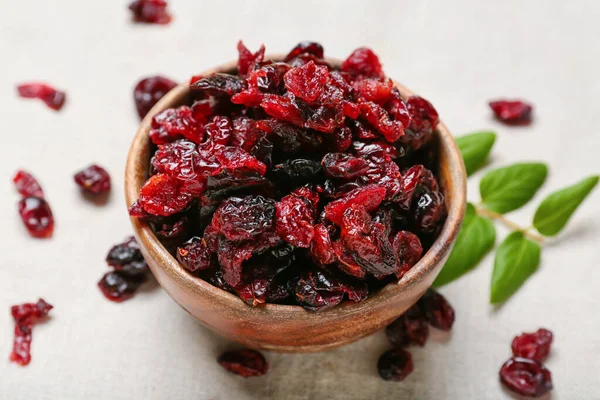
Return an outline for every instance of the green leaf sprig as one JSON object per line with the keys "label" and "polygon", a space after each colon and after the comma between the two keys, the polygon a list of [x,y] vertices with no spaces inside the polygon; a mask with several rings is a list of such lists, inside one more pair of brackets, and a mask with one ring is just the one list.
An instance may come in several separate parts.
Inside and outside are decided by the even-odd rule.
{"label": "green leaf sprig", "polygon": [[[522,207],[534,197],[546,180],[548,169],[545,164],[537,162],[515,164],[495,169],[484,175],[480,182],[480,190],[481,201],[478,206],[468,203],[463,225],[457,239],[455,246],[442,270],[434,283],[435,288],[452,282],[476,267],[480,262],[494,247],[496,240],[495,220],[513,230],[502,242],[496,250],[490,293],[490,300],[492,304],[502,303],[512,296],[538,268],[541,259],[542,245],[547,237],[555,236],[564,228],[575,211],[596,186],[600,176],[590,176],[577,183],[552,193],[543,200],[538,207],[531,227],[523,227],[505,217],[504,214]],[[497,135],[492,132],[479,132],[460,137],[456,140],[464,160],[468,176],[485,166]]]}

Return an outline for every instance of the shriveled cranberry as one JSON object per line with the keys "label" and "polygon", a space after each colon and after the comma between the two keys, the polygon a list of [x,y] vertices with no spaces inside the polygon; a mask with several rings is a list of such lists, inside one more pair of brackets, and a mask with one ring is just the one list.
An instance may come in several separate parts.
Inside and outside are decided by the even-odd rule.
{"label": "shriveled cranberry", "polygon": [[149,134],[150,138],[154,144],[159,145],[174,141],[178,139],[185,138],[199,144],[203,137],[204,130],[192,116],[192,110],[186,106],[182,106],[176,109],[168,109],[154,116]]}
{"label": "shriveled cranberry", "polygon": [[539,362],[534,360],[518,357],[513,357],[503,364],[499,372],[500,380],[507,388],[514,392],[524,396],[533,397],[540,397],[553,389],[551,372],[547,369]]}
{"label": "shriveled cranberry", "polygon": [[85,191],[95,195],[109,192],[111,188],[111,181],[110,176],[105,169],[95,164],[93,164],[77,173],[74,177],[75,182]]}
{"label": "shriveled cranberry", "polygon": [[207,246],[206,242],[204,239],[197,237],[193,237],[181,246],[177,248],[177,259],[186,269],[192,272],[207,269],[213,266],[211,259],[211,253]]}
{"label": "shriveled cranberry", "polygon": [[44,196],[43,190],[38,182],[32,175],[25,171],[19,169],[13,178],[13,181],[17,190],[22,196],[27,197],[31,196],[36,197],[43,198]]}
{"label": "shriveled cranberry", "polygon": [[539,361],[543,361],[549,353],[553,338],[552,332],[544,328],[540,328],[536,332],[530,333],[523,333],[513,339],[511,347],[513,355],[516,357],[521,357]]}
{"label": "shriveled cranberry", "polygon": [[31,236],[38,238],[47,238],[52,236],[54,227],[54,218],[48,202],[42,198],[30,196],[31,197],[26,197],[19,201],[18,206],[18,210],[22,220]]}
{"label": "shriveled cranberry", "polygon": [[317,224],[314,228],[314,236],[311,244],[310,253],[315,261],[323,265],[330,264],[336,261],[336,257],[335,253],[328,229],[322,224]]}
{"label": "shriveled cranberry", "polygon": [[263,355],[259,351],[248,349],[240,349],[242,350],[229,351],[220,355],[217,361],[224,368],[228,371],[245,378],[265,375],[268,370],[268,364]]}
{"label": "shriveled cranberry", "polygon": [[531,123],[533,107],[529,104],[523,101],[517,100],[498,100],[489,102],[489,105],[498,120],[507,124],[526,124]]}
{"label": "shriveled cranberry", "polygon": [[140,118],[144,118],[153,106],[167,93],[177,85],[177,83],[167,78],[160,76],[152,76],[141,80],[137,83],[134,89],[134,101]]}
{"label": "shriveled cranberry", "polygon": [[57,111],[63,107],[66,100],[66,93],[58,90],[49,85],[42,83],[26,83],[17,86],[17,90],[20,96],[24,98],[36,98],[41,100],[50,108]]}
{"label": "shriveled cranberry", "polygon": [[[422,256],[423,248],[419,238],[413,233],[406,231],[400,231],[395,236],[392,244],[395,251],[398,256],[401,265],[399,269],[396,273],[397,277],[400,278],[418,262]],[[436,325],[432,323],[432,325]]]}
{"label": "shriveled cranberry", "polygon": [[390,143],[394,143],[404,135],[404,127],[400,121],[392,120],[386,110],[374,102],[366,102],[360,104],[361,115]]}
{"label": "shriveled cranberry", "polygon": [[409,346],[410,344],[414,344],[423,347],[425,344],[429,336],[429,329],[424,316],[418,306],[413,306],[386,328],[386,335],[391,345],[398,348]]}
{"label": "shriveled cranberry", "polygon": [[126,275],[130,276],[143,275],[149,271],[148,267],[144,259],[139,246],[137,242],[133,236],[129,237],[123,242],[113,246],[109,251],[106,257],[107,264],[116,270],[121,272]]}
{"label": "shriveled cranberry", "polygon": [[14,362],[22,366],[28,365],[31,360],[30,350],[32,338],[32,329],[35,324],[46,319],[53,306],[40,298],[37,303],[26,303],[11,307],[11,313],[15,323],[13,344],[13,348],[9,358],[11,362]]}
{"label": "shriveled cranberry", "polygon": [[260,196],[247,196],[242,198],[232,197],[222,203],[215,213],[211,223],[216,232],[222,235],[227,239],[233,241],[240,241],[253,239],[257,236],[273,229],[275,214],[275,201]]}
{"label": "shriveled cranberry", "polygon": [[238,62],[238,73],[241,75],[246,75],[252,68],[255,64],[260,63],[263,59],[265,50],[265,46],[263,44],[256,53],[253,53],[248,50],[241,40],[238,43],[237,47],[239,55]]}
{"label": "shriveled cranberry", "polygon": [[418,230],[423,233],[431,233],[436,231],[440,227],[442,222],[446,215],[446,210],[444,204],[444,197],[442,193],[438,191],[433,191],[425,187],[421,187],[415,192],[415,196],[412,204],[411,211],[414,215],[415,225]]}
{"label": "shriveled cranberry", "polygon": [[376,209],[381,203],[385,197],[386,191],[384,187],[377,185],[368,185],[361,188],[355,189],[349,192],[343,197],[337,200],[331,202],[325,206],[325,214],[328,219],[338,225],[341,225],[343,215],[345,210],[349,208],[352,204],[362,205],[368,213]]}
{"label": "shriveled cranberry", "polygon": [[398,348],[384,352],[379,358],[377,366],[379,374],[385,381],[402,381],[413,372],[413,363],[411,354],[403,349]]}
{"label": "shriveled cranberry", "polygon": [[299,98],[308,102],[313,102],[323,94],[324,88],[329,76],[327,67],[315,65],[315,63],[311,61],[310,62],[301,67],[290,69],[284,76],[285,85],[287,89]]}
{"label": "shriveled cranberry", "polygon": [[301,111],[295,103],[291,102],[289,98],[277,95],[269,95],[264,97],[260,104],[260,105],[267,114],[279,120],[287,122],[299,126],[304,126],[305,121]]}
{"label": "shriveled cranberry", "polygon": [[343,300],[344,294],[343,290],[335,279],[324,271],[309,271],[302,276],[296,283],[294,290],[297,301],[305,308],[314,311],[320,311],[328,309],[337,305]]}
{"label": "shriveled cranberry", "polygon": [[296,246],[305,248],[309,247],[314,235],[314,222],[315,216],[311,206],[304,198],[294,195],[284,196],[281,201],[276,203],[276,232],[282,239]]}
{"label": "shriveled cranberry", "polygon": [[341,67],[342,71],[370,77],[383,77],[382,67],[376,54],[370,49],[363,47],[355,50],[343,63]]}
{"label": "shriveled cranberry", "polygon": [[444,296],[432,289],[429,289],[419,301],[418,304],[425,319],[434,327],[448,332],[452,328],[455,318],[455,313],[453,308],[449,303]]}
{"label": "shriveled cranberry", "polygon": [[198,165],[200,161],[200,154],[198,153],[196,144],[185,139],[181,139],[174,142],[158,146],[158,149],[150,161],[155,173],[164,173],[183,180],[195,179],[198,175]]}
{"label": "shriveled cranberry", "polygon": [[223,73],[216,73],[196,81],[189,88],[194,91],[202,91],[211,95],[218,96],[230,96],[240,92],[247,86],[244,80],[237,76]]}
{"label": "shriveled cranberry", "polygon": [[292,186],[296,187],[306,183],[316,178],[318,174],[322,171],[321,165],[316,161],[305,159],[292,159],[285,162],[274,166],[271,171],[273,175],[273,180],[283,187],[288,187]]}
{"label": "shriveled cranberry", "polygon": [[411,96],[407,102],[407,107],[410,117],[410,124],[406,132],[407,134],[402,138],[403,142],[408,144],[416,151],[427,144],[432,140],[433,132],[436,128],[439,122],[439,117],[437,112],[433,106],[426,100],[417,96]]}
{"label": "shriveled cranberry", "polygon": [[355,178],[364,174],[370,167],[368,160],[345,153],[327,153],[322,160],[322,165],[326,175],[329,177],[345,179],[347,180]]}
{"label": "shriveled cranberry", "polygon": [[173,19],[167,10],[168,3],[164,0],[135,0],[129,5],[129,9],[133,12],[133,18],[135,22],[157,24],[167,24]]}
{"label": "shriveled cranberry", "polygon": [[226,146],[219,149],[215,150],[214,154],[216,159],[221,165],[224,168],[231,170],[235,170],[242,169],[246,171],[251,171],[259,173],[261,175],[265,175],[267,166],[249,153],[241,148],[233,146]]}
{"label": "shriveled cranberry", "polygon": [[157,174],[149,178],[140,191],[140,195],[139,202],[145,211],[153,215],[168,216],[184,210],[188,206],[192,199],[191,193],[187,192],[183,181],[177,179],[164,174]]}
{"label": "shriveled cranberry", "polygon": [[134,294],[142,283],[146,282],[146,275],[128,275],[121,271],[112,271],[105,274],[98,283],[98,286],[107,299],[114,302],[122,302],[133,297]]}
{"label": "shriveled cranberry", "polygon": [[366,101],[371,101],[380,104],[384,104],[389,100],[393,86],[393,82],[390,78],[380,79],[365,79],[355,80],[354,87]]}
{"label": "shriveled cranberry", "polygon": [[318,58],[323,58],[324,53],[324,49],[319,43],[307,41],[303,41],[297,45],[288,53],[284,59],[284,62],[287,62],[302,54],[310,54]]}
{"label": "shriveled cranberry", "polygon": [[11,314],[16,324],[23,325],[32,325],[46,318],[50,310],[54,307],[44,300],[40,298],[36,303],[25,303],[18,305],[11,306]]}

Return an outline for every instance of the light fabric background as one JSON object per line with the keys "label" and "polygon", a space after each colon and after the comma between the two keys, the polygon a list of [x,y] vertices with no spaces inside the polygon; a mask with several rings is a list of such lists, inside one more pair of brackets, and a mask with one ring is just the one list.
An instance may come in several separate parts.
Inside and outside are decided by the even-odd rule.
{"label": "light fabric background", "polygon": [[[321,41],[330,56],[344,58],[356,47],[367,44],[378,52],[387,73],[431,100],[455,135],[482,129],[498,130],[498,140],[492,158],[495,166],[522,160],[545,160],[552,168],[547,182],[533,202],[510,217],[528,225],[538,202],[548,192],[600,170],[598,125],[600,89],[599,1],[475,1],[224,1],[170,0],[174,21],[168,26],[132,25],[125,1],[35,0],[0,0],[0,207],[2,211],[0,267],[0,399],[155,399],[159,400],[200,399],[511,399],[498,383],[497,370],[510,354],[510,341],[516,333],[544,326],[555,332],[555,346],[547,364],[554,374],[555,389],[552,399],[600,399],[600,349],[597,286],[600,279],[600,193],[585,203],[561,236],[544,247],[542,265],[533,278],[505,305],[495,310],[487,304],[493,259],[490,255],[477,270],[442,290],[456,308],[457,318],[451,338],[436,333],[424,349],[412,349],[416,371],[403,383],[385,383],[376,375],[376,359],[388,347],[383,332],[349,346],[321,354],[296,355],[266,354],[271,367],[264,378],[245,380],[226,373],[214,361],[219,352],[234,346],[201,326],[172,301],[159,287],[147,287],[132,300],[118,305],[106,301],[94,285],[107,268],[103,260],[109,247],[131,232],[124,205],[122,175],[129,144],[139,122],[132,102],[132,88],[140,77],[160,73],[180,81],[208,67],[236,57],[236,43],[241,37],[252,50],[264,42],[269,52],[286,52],[302,39]],[[54,239],[31,240],[14,210],[18,198],[9,179],[19,166],[30,170],[40,179],[57,219]],[[40,295],[56,306],[51,322],[34,328],[33,361],[26,369],[8,363],[13,325],[8,310],[11,304],[36,300]],[[109,204],[99,207],[82,198],[72,180],[73,173],[93,161],[107,167],[115,182]],[[527,128],[507,128],[492,120],[486,101],[501,96],[520,96],[535,103],[535,122]],[[17,82],[42,79],[68,91],[68,103],[60,114],[51,111],[38,102],[19,99],[14,93]],[[469,180],[470,199],[476,202],[479,174]]]}

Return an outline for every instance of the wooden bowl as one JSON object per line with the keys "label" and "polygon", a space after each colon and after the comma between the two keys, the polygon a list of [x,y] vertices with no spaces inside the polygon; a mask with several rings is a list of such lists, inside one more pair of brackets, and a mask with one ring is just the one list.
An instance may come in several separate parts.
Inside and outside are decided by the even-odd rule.
{"label": "wooden bowl", "polygon": [[[431,248],[415,266],[396,284],[390,284],[358,304],[346,302],[324,312],[309,312],[298,306],[271,304],[255,307],[248,306],[239,298],[189,274],[161,244],[149,226],[135,218],[131,219],[134,231],[146,260],[159,283],[178,304],[205,325],[227,338],[252,348],[286,352],[313,352],[329,349],[350,343],[371,334],[387,325],[416,302],[430,286],[441,269],[450,252],[460,228],[466,204],[466,174],[460,153],[450,133],[444,124],[440,123],[436,131],[440,162],[438,174],[447,202],[448,217],[439,236]],[[140,188],[147,178],[150,154],[150,145],[148,134],[153,116],[165,109],[184,104],[189,96],[189,85],[185,83],[173,89],[158,102],[143,120],[130,148],[125,175],[125,191],[127,206],[131,205],[138,197]],[[233,72],[237,63],[231,62],[199,74],[205,76],[215,72]],[[405,98],[414,93],[396,82],[397,87]],[[327,60],[332,65],[340,65],[338,60]],[[269,59],[281,60],[277,55]]]}

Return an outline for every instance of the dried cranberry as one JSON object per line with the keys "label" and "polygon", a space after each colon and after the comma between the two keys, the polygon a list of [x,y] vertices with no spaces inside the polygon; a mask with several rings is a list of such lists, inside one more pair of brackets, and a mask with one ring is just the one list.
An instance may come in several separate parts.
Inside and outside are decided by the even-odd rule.
{"label": "dried cranberry", "polygon": [[379,374],[385,381],[402,381],[413,372],[413,363],[411,354],[405,350],[400,348],[386,351],[379,358],[377,366]]}
{"label": "dried cranberry", "polygon": [[32,325],[46,318],[50,310],[54,307],[44,300],[40,298],[37,303],[24,303],[20,305],[11,306],[11,314],[16,324],[23,325]]}
{"label": "dried cranberry", "polygon": [[246,75],[252,68],[255,64],[259,63],[263,60],[264,56],[265,48],[263,44],[256,53],[251,53],[245,46],[240,39],[237,46],[239,57],[237,67],[238,65],[238,73],[241,75]]}
{"label": "dried cranberry", "polygon": [[343,63],[341,67],[341,71],[372,77],[383,77],[382,67],[376,54],[370,49],[362,47],[355,50]]}
{"label": "dried cranberry", "polygon": [[164,0],[135,0],[129,5],[129,9],[133,12],[133,18],[135,22],[158,24],[167,24],[173,19],[167,10],[167,2]]}
{"label": "dried cranberry", "polygon": [[22,366],[28,365],[31,360],[30,350],[32,338],[32,327],[36,324],[46,319],[53,306],[40,298],[37,303],[25,303],[20,305],[12,306],[10,311],[15,322],[13,348],[9,358],[11,362],[14,362]]}
{"label": "dried cranberry", "polygon": [[167,93],[178,84],[167,78],[160,76],[154,76],[152,77],[144,78],[137,83],[134,89],[134,101],[140,118],[144,118],[153,106]]}
{"label": "dried cranberry", "polygon": [[284,76],[285,85],[287,89],[299,98],[308,102],[313,102],[323,94],[324,88],[329,76],[327,67],[315,65],[311,60],[310,62],[301,67],[290,69]]}
{"label": "dried cranberry", "polygon": [[533,106],[525,102],[517,100],[512,101],[508,100],[499,100],[490,102],[489,105],[498,120],[507,124],[526,124],[531,122]]}
{"label": "dried cranberry", "polygon": [[229,372],[239,375],[245,378],[265,375],[264,374],[268,371],[268,364],[263,355],[259,351],[248,349],[240,349],[242,350],[229,351],[220,355],[218,359],[218,363]]}
{"label": "dried cranberry", "polygon": [[314,56],[318,58],[323,58],[324,53],[324,49],[319,43],[307,41],[303,41],[297,45],[288,53],[284,59],[284,62],[287,62],[297,57],[302,54],[309,54]]}
{"label": "dried cranberry", "polygon": [[98,283],[98,286],[107,299],[114,302],[122,302],[133,297],[134,294],[142,283],[146,282],[146,275],[129,275],[122,271],[112,271],[105,274]]}
{"label": "dried cranberry", "polygon": [[514,338],[512,342],[512,350],[513,356],[526,358],[538,361],[543,361],[549,353],[553,338],[552,332],[544,328],[540,328],[535,333],[524,333]]}
{"label": "dried cranberry", "polygon": [[230,96],[240,92],[244,89],[246,85],[244,80],[237,76],[223,73],[214,73],[214,74],[196,81],[189,88],[194,91],[201,91],[214,96]]}
{"label": "dried cranberry", "polygon": [[429,336],[429,329],[424,316],[418,306],[413,306],[386,328],[386,334],[391,345],[398,348],[405,347],[411,344],[414,344],[423,347],[425,344]]}
{"label": "dried cranberry", "polygon": [[294,290],[297,301],[305,308],[314,311],[321,311],[333,307],[341,302],[344,296],[344,290],[335,279],[324,271],[309,271],[302,276],[296,283]]}
{"label": "dried cranberry", "polygon": [[289,98],[277,95],[268,95],[261,101],[260,105],[267,114],[279,120],[287,122],[301,127],[304,126],[305,121],[301,111],[295,103],[291,102]]}
{"label": "dried cranberry", "polygon": [[191,193],[187,192],[183,181],[177,179],[164,174],[158,174],[149,178],[140,191],[140,195],[139,202],[145,211],[153,215],[168,216],[184,210],[188,206],[192,199]]}
{"label": "dried cranberry", "polygon": [[361,115],[390,143],[394,143],[404,135],[404,127],[400,121],[392,120],[386,110],[374,102],[366,102],[360,104]]}
{"label": "dried cranberry", "polygon": [[376,209],[381,203],[385,197],[386,191],[384,187],[377,185],[368,185],[364,187],[355,189],[349,192],[343,197],[330,203],[325,206],[325,214],[328,219],[338,225],[341,225],[343,215],[345,210],[354,204],[363,206],[368,213]]}
{"label": "dried cranberry", "polygon": [[177,258],[182,265],[188,270],[192,272],[207,269],[213,266],[211,259],[211,253],[207,246],[206,241],[198,237],[193,237],[177,249]]}
{"label": "dried cranberry", "polygon": [[[396,273],[397,277],[400,278],[418,262],[422,256],[423,248],[419,238],[413,233],[406,231],[400,231],[395,236],[392,243],[394,250],[398,256],[401,267]],[[436,325],[432,323],[432,325]]]}
{"label": "dried cranberry", "polygon": [[17,190],[22,196],[27,197],[31,196],[36,197],[43,198],[44,196],[43,190],[38,182],[32,175],[25,171],[19,169],[13,178],[13,181],[15,185]]}
{"label": "dried cranberry", "polygon": [[322,224],[317,224],[314,228],[314,235],[310,250],[311,255],[316,262],[323,265],[330,264],[336,261],[336,257],[335,253],[328,229]]}
{"label": "dried cranberry", "polygon": [[63,107],[66,100],[66,93],[58,90],[49,85],[41,83],[28,83],[17,86],[17,90],[20,96],[24,98],[36,98],[41,100],[50,108],[57,111]]}
{"label": "dried cranberry", "polygon": [[29,196],[31,197],[26,197],[19,201],[18,206],[18,210],[22,220],[31,236],[38,238],[47,238],[52,236],[54,227],[54,220],[52,212],[47,201],[42,198]]}
{"label": "dried cranberry", "polygon": [[543,366],[540,362],[534,360],[518,357],[513,357],[506,362],[501,368],[499,373],[501,382],[509,389],[514,392],[524,396],[535,397],[540,397],[553,389],[551,372]]}
{"label": "dried cranberry", "polygon": [[95,195],[109,192],[111,188],[111,181],[108,172],[103,168],[95,164],[93,164],[74,175],[74,179],[77,185],[78,185],[85,191]]}
{"label": "dried cranberry", "polygon": [[310,204],[304,198],[294,195],[284,196],[281,201],[276,203],[276,232],[282,239],[296,246],[305,248],[309,247],[314,235],[314,222],[315,216]]}
{"label": "dried cranberry", "polygon": [[151,160],[151,164],[155,173],[160,173],[167,174],[182,180],[188,180],[196,178],[198,174],[197,168],[200,161],[200,154],[198,153],[196,144],[184,139],[158,146],[158,150],[154,154]]}
{"label": "dried cranberry", "polygon": [[321,165],[316,161],[304,159],[293,159],[274,166],[271,171],[273,175],[273,180],[283,187],[296,187],[311,181],[315,179],[319,175],[322,170]]}
{"label": "dried cranberry", "polygon": [[192,110],[186,106],[182,106],[176,109],[167,109],[158,114],[153,117],[151,128],[149,135],[153,143],[159,145],[174,141],[178,139],[185,138],[199,144],[203,137],[204,132],[203,127],[199,125],[192,115]]}
{"label": "dried cranberry", "polygon": [[326,175],[329,177],[344,179],[348,180],[363,175],[370,167],[368,160],[364,159],[365,158],[354,157],[346,153],[328,153],[322,160],[322,165]]}
{"label": "dried cranberry", "polygon": [[452,307],[444,297],[433,289],[429,289],[419,301],[418,304],[425,319],[434,327],[448,332],[451,329],[455,319],[455,313]]}
{"label": "dried cranberry", "polygon": [[247,196],[242,198],[232,197],[222,203],[215,213],[211,223],[216,232],[222,235],[227,239],[233,241],[240,241],[253,239],[255,237],[273,229],[275,214],[275,203],[272,199],[267,199],[261,196]]}
{"label": "dried cranberry", "polygon": [[384,79],[361,79],[354,82],[354,87],[366,101],[371,101],[380,104],[386,103],[390,97],[393,86],[393,81],[388,78]]}
{"label": "dried cranberry", "polygon": [[415,193],[415,195],[411,209],[415,221],[415,225],[419,232],[426,233],[431,233],[436,231],[440,227],[442,222],[446,215],[446,210],[444,204],[444,196],[438,191],[433,191],[424,187],[420,187]]}
{"label": "dried cranberry", "polygon": [[149,270],[141,252],[140,248],[134,237],[128,237],[125,241],[112,247],[107,254],[106,259],[107,264],[116,270],[121,272],[126,275],[131,276],[141,275],[147,273]]}

